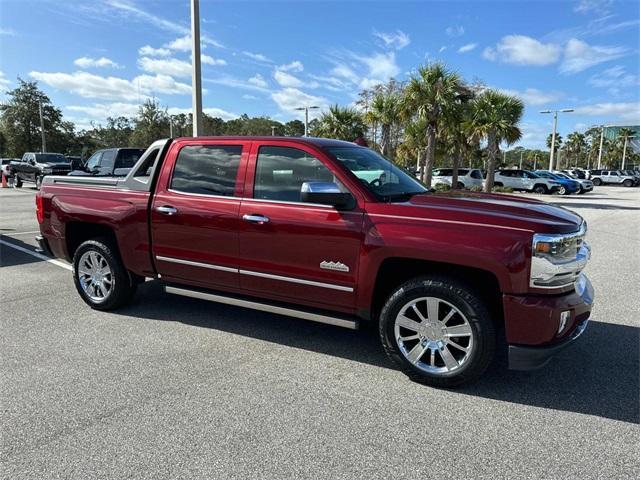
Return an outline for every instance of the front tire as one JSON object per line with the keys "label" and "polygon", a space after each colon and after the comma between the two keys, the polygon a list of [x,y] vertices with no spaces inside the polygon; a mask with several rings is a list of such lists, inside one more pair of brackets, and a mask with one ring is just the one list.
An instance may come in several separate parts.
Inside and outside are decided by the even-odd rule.
{"label": "front tire", "polygon": [[36,190],[38,190],[39,191],[41,187],[43,178],[42,176],[36,176],[35,180],[35,184]]}
{"label": "front tire", "polygon": [[535,185],[533,189],[533,192],[537,194],[547,194],[548,192],[548,190],[546,186],[544,185]]}
{"label": "front tire", "polygon": [[452,387],[476,380],[486,369],[494,356],[496,339],[495,327],[484,303],[478,295],[465,285],[447,277],[425,276],[408,281],[395,290],[388,299],[380,314],[379,333],[385,351],[394,363],[408,376],[415,381],[437,387]]}
{"label": "front tire", "polygon": [[23,183],[22,182],[20,178],[19,178],[17,174],[14,175],[14,180],[13,184],[14,188],[22,188]]}
{"label": "front tire", "polygon": [[624,181],[623,184],[625,187],[632,187],[634,183],[632,180],[627,179],[627,180]]}
{"label": "front tire", "polygon": [[73,260],[73,277],[76,288],[82,299],[93,309],[106,311],[118,308],[129,302],[135,293],[137,283],[129,274],[121,260],[116,247],[113,242],[106,238],[99,238],[86,241],[79,246],[75,252]]}
{"label": "front tire", "polygon": [[560,186],[558,190],[558,194],[561,195],[567,195],[568,193],[568,191],[566,187],[562,186]]}

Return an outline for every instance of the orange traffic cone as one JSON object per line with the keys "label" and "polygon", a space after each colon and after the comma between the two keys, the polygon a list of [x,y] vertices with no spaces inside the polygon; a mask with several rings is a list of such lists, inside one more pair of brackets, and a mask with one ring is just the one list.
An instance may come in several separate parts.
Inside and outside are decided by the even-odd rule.
{"label": "orange traffic cone", "polygon": [[8,188],[7,180],[3,172],[2,171],[1,177],[2,175],[2,187],[0,188]]}

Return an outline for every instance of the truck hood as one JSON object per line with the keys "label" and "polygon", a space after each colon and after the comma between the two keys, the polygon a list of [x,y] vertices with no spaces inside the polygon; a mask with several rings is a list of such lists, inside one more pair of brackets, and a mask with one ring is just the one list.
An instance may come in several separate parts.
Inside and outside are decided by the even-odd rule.
{"label": "truck hood", "polygon": [[397,216],[412,216],[453,221],[515,228],[540,233],[570,233],[578,230],[583,221],[582,217],[564,208],[537,200],[502,194],[491,194],[468,192],[456,190],[448,192],[423,194],[414,196],[408,202],[387,204],[389,210],[393,211]]}
{"label": "truck hood", "polygon": [[37,164],[43,168],[49,168],[55,170],[71,170],[71,164],[69,163],[50,163],[46,162]]}

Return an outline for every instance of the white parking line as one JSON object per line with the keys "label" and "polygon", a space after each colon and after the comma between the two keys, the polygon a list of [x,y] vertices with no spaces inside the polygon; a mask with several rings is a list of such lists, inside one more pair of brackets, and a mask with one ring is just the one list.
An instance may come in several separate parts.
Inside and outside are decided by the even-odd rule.
{"label": "white parking line", "polygon": [[5,241],[0,238],[0,244],[27,254],[37,258],[70,271],[72,270],[72,266],[64,262],[54,259],[48,257],[32,250],[27,249]]}
{"label": "white parking line", "polygon": [[19,232],[7,232],[0,234],[3,236],[9,236],[23,235],[40,233],[40,231],[38,229],[37,231]]}

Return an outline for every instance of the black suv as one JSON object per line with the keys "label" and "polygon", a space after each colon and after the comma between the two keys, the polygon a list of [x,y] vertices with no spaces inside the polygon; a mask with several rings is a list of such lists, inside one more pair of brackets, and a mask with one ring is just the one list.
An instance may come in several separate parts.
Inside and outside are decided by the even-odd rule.
{"label": "black suv", "polygon": [[136,148],[111,148],[97,151],[86,161],[82,170],[74,170],[68,175],[73,176],[126,176],[129,171],[143,154],[145,150]]}

